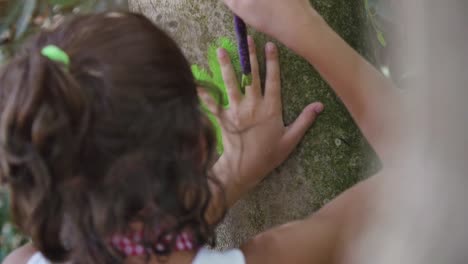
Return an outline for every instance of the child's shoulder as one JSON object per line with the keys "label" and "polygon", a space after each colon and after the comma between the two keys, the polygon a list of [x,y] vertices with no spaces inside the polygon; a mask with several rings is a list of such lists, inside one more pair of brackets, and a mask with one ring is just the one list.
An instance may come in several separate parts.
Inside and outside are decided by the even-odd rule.
{"label": "child's shoulder", "polygon": [[32,246],[33,245],[29,243],[15,250],[10,254],[7,257],[4,261],[3,264],[27,264],[33,255],[38,251]]}

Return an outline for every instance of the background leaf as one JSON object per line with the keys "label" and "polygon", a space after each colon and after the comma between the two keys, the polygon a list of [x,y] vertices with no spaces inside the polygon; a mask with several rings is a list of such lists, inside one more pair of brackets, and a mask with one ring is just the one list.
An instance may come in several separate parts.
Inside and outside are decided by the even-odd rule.
{"label": "background leaf", "polygon": [[58,5],[56,6],[66,7],[75,6],[81,3],[80,2],[79,0],[48,0],[49,4],[53,6]]}
{"label": "background leaf", "polygon": [[387,45],[386,39],[385,38],[383,32],[379,31],[377,33],[377,37],[380,43],[383,47],[386,47]]}
{"label": "background leaf", "polygon": [[23,6],[22,11],[19,18],[17,19],[16,26],[15,39],[19,39],[27,30],[32,18],[33,14],[35,11],[37,4],[37,0],[23,0],[21,1]]}
{"label": "background leaf", "polygon": [[78,14],[109,11],[112,10],[128,10],[128,0],[0,0],[0,49],[4,51],[0,59],[0,65],[6,62],[14,50],[21,45],[28,36],[36,32],[42,28],[47,28],[62,17],[72,14]]}

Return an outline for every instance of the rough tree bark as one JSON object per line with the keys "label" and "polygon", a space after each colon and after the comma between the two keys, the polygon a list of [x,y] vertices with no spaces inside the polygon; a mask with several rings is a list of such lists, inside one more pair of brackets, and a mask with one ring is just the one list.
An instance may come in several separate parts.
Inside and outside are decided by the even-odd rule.
{"label": "rough tree bark", "polygon": [[[378,165],[375,156],[344,107],[332,91],[311,66],[281,46],[281,52],[285,122],[290,124],[301,111],[304,106],[313,101],[322,101],[326,106],[326,110],[307,134],[304,140],[289,160],[274,172],[254,191],[247,197],[236,204],[218,230],[218,242],[221,247],[237,246],[251,236],[270,227],[292,220],[304,217],[310,214],[348,187],[375,171]],[[228,36],[234,40],[233,17],[220,0],[129,0],[132,11],[141,12],[167,31],[177,40],[191,63],[206,66],[206,53],[208,46],[221,36]],[[365,55],[366,45],[364,38],[367,22],[362,2],[354,0],[313,0],[313,4],[335,30],[360,52]],[[263,45],[268,38],[252,31],[259,45]]]}

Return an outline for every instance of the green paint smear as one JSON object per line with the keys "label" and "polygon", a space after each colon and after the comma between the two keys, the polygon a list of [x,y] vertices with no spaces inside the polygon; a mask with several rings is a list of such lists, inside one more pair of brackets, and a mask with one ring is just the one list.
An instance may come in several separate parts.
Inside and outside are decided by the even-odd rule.
{"label": "green paint smear", "polygon": [[247,74],[242,74],[241,83],[242,92],[245,93],[245,87],[251,85],[252,83],[252,76],[251,74],[245,75]]}
{"label": "green paint smear", "polygon": [[[226,50],[233,64],[237,76],[240,76],[241,69],[239,56],[237,50],[237,46],[235,42],[226,37],[222,37],[209,46],[207,56],[209,71],[197,65],[192,65],[192,71],[195,79],[200,85],[206,89],[219,105],[225,109],[229,109],[229,102],[226,85],[225,84],[222,75],[221,67],[218,61],[217,52],[218,47]],[[204,111],[212,123],[216,134],[217,146],[217,150],[220,155],[224,151],[221,127],[215,115],[210,112],[205,105],[202,105]]]}

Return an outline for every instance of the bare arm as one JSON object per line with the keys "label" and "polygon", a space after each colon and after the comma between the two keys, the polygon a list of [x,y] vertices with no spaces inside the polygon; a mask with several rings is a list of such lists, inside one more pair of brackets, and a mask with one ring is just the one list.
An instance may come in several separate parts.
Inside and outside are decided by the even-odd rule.
{"label": "bare arm", "polygon": [[342,256],[343,244],[357,235],[362,227],[365,220],[372,208],[372,204],[369,202],[372,195],[372,190],[375,190],[381,176],[376,176],[363,182],[348,190],[335,199],[312,216],[304,220],[289,223],[262,233],[250,241],[243,245],[242,249],[246,257],[247,264],[267,263],[274,264],[290,263],[301,264],[306,264],[317,263],[323,264],[332,263],[339,263]]}
{"label": "bare arm", "polygon": [[402,118],[400,99],[393,84],[353,49],[321,19],[314,16],[310,16],[312,30],[303,32],[303,39],[295,48],[297,52],[305,58],[314,66],[342,100],[367,139],[374,148],[384,162],[393,159],[392,148],[401,136],[398,120]]}
{"label": "bare arm", "polygon": [[[279,40],[310,62],[320,73],[342,100],[367,139],[371,144],[385,164],[392,162],[394,153],[392,147],[402,138],[398,120],[401,116],[401,103],[392,83],[383,76],[334,32],[311,6],[309,0],[223,0],[231,9],[253,27]],[[355,186],[342,194],[308,219],[287,224],[261,234],[243,246],[243,250],[249,263],[335,263],[339,261],[341,247],[348,238],[357,235],[362,227],[371,207],[371,190],[375,189],[380,177],[374,177]]]}
{"label": "bare arm", "polygon": [[29,260],[37,251],[32,245],[33,244],[29,243],[17,249],[8,256],[3,262],[3,264],[24,264],[28,262]]}

